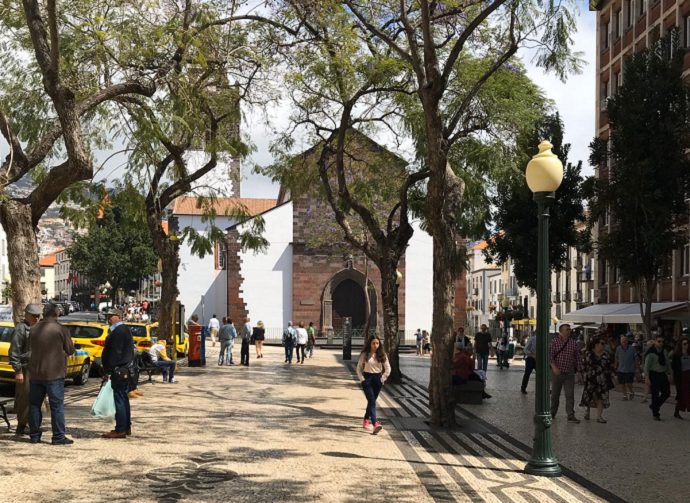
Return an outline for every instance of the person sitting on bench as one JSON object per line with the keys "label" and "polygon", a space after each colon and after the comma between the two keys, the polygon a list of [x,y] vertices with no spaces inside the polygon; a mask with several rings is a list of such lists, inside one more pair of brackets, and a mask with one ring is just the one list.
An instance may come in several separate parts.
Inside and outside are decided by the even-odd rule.
{"label": "person sitting on bench", "polygon": [[[163,376],[163,382],[166,383],[176,384],[178,382],[174,377],[176,362],[171,360],[168,356],[166,350],[166,341],[160,341],[160,340],[150,348],[149,352],[153,361],[153,364],[161,369]],[[168,372],[171,374],[168,380]]]}
{"label": "person sitting on bench", "polygon": [[[473,346],[470,344],[463,349],[455,348],[455,354],[453,362],[452,377],[454,387],[455,386],[460,386],[470,381],[475,381],[484,382],[484,380],[479,374],[475,372],[475,363],[471,356],[473,353]],[[484,391],[482,393],[482,398],[491,398],[491,396]]]}

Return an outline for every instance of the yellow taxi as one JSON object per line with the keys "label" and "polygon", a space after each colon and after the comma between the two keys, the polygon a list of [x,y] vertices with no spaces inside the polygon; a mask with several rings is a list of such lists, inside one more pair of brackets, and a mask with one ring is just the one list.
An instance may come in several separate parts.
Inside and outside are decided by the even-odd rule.
{"label": "yellow taxi", "polygon": [[[93,361],[89,352],[79,347],[73,355],[67,357],[67,378],[73,379],[73,382],[78,385],[83,385],[88,381],[90,368]],[[0,323],[0,381],[13,382],[15,374],[9,362],[9,350],[11,341],[14,331],[14,323],[4,321]],[[75,345],[79,344],[76,340]]]}
{"label": "yellow taxi", "polygon": [[[159,325],[158,322],[149,324],[133,322],[126,322],[125,324],[131,331],[135,344],[140,351],[146,350],[153,345],[152,338],[157,338],[157,333]],[[181,341],[177,339],[175,345],[178,356],[185,357],[188,352],[188,334],[184,332],[184,336]]]}
{"label": "yellow taxi", "polygon": [[85,321],[71,321],[63,323],[69,330],[74,343],[80,345],[83,350],[89,354],[93,370],[97,373],[100,373],[102,365],[101,356],[104,348],[109,326],[103,322]]}

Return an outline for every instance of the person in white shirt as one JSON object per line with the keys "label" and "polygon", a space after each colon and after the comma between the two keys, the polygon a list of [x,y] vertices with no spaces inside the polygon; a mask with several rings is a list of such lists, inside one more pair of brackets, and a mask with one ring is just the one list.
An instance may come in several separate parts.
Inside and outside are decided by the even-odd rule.
{"label": "person in white shirt", "polygon": [[[297,360],[298,363],[304,363],[305,355],[305,351],[306,345],[308,341],[308,334],[303,321],[300,321],[297,329],[296,330],[297,336],[295,345]],[[300,359],[300,349],[302,354]]]}
{"label": "person in white shirt", "polygon": [[378,396],[385,381],[390,374],[391,370],[390,364],[381,342],[377,335],[372,335],[366,344],[360,355],[357,367],[357,372],[365,395],[367,399],[367,406],[364,418],[364,428],[369,429],[373,427],[373,435],[377,434],[382,429],[382,425],[378,420],[376,414],[376,403]]}
{"label": "person in white shirt", "polygon": [[166,341],[162,340],[158,340],[148,351],[155,366],[161,368],[163,376],[163,383],[177,384],[178,381],[174,377],[176,366],[176,362],[170,359],[167,354],[166,347]]}
{"label": "person in white shirt", "polygon": [[208,329],[209,329],[212,341],[212,346],[215,346],[218,334],[220,327],[220,323],[215,314],[214,314],[209,322]]}

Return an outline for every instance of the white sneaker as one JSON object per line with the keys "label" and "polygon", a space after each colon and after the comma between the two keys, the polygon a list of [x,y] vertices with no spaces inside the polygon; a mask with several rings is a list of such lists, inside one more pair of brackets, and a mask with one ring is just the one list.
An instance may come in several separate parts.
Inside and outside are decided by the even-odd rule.
{"label": "white sneaker", "polygon": [[173,378],[168,382],[171,384],[176,384],[179,382],[174,378]]}

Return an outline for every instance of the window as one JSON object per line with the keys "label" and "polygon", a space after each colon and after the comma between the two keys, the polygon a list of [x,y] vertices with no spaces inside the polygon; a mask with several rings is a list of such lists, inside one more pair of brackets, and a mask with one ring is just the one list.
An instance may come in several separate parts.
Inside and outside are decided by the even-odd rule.
{"label": "window", "polygon": [[614,267],[612,271],[613,273],[613,283],[616,284],[620,282],[619,268],[617,266],[615,269]]}
{"label": "window", "polygon": [[640,16],[644,14],[646,10],[646,0],[637,0],[638,4],[638,16]]}
{"label": "window", "polygon": [[634,14],[633,4],[632,0],[626,0],[625,2],[624,11],[626,19],[625,26],[627,28],[631,27],[633,24],[633,17],[634,19],[633,12]]}
{"label": "window", "polygon": [[621,37],[623,33],[623,14],[621,9],[614,14],[614,39]]}
{"label": "window", "polygon": [[605,50],[609,47],[610,39],[610,32],[611,22],[607,21],[601,25],[601,51]]}
{"label": "window", "polygon": [[690,15],[683,18],[683,39],[684,47],[689,48],[690,46]]}
{"label": "window", "polygon": [[604,282],[605,284],[609,284],[609,280],[610,270],[609,261],[606,261],[605,264],[605,273]]}
{"label": "window", "polygon": [[227,256],[226,247],[224,242],[217,242],[215,246],[215,262],[217,270],[225,270],[226,268]]}
{"label": "window", "polygon": [[680,250],[680,276],[686,276],[690,275],[690,243],[685,244],[682,250]]}
{"label": "window", "polygon": [[616,74],[616,92],[619,92],[621,88],[623,85],[623,74],[622,70]]}

